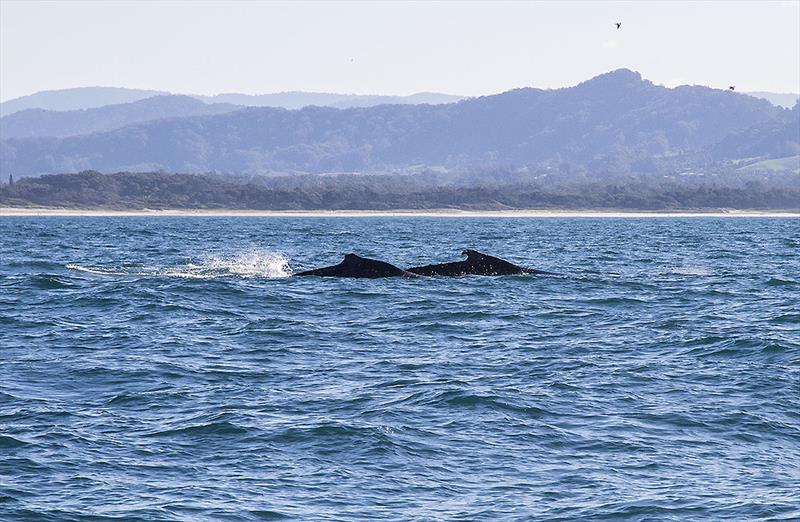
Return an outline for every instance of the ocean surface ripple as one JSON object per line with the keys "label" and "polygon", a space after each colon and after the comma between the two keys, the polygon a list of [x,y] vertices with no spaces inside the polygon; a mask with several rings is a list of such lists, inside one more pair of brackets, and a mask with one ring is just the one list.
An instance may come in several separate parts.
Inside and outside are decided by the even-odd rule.
{"label": "ocean surface ripple", "polygon": [[[418,218],[0,217],[0,520],[432,520],[798,520],[800,510],[800,220],[788,218]],[[463,248],[472,248],[562,275],[362,280],[287,277],[293,271],[337,263],[347,251],[382,259],[403,267],[458,259]]]}

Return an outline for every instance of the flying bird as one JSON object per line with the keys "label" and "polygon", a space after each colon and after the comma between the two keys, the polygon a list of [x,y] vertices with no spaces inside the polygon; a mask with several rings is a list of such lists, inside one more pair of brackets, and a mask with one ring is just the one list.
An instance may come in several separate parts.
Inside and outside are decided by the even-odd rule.
{"label": "flying bird", "polygon": [[615,22],[616,28],[616,29],[620,29],[622,24],[621,22],[617,22],[616,24]]}
{"label": "flying bird", "polygon": [[727,88],[731,91],[734,91],[735,90],[735,86],[732,85]]}

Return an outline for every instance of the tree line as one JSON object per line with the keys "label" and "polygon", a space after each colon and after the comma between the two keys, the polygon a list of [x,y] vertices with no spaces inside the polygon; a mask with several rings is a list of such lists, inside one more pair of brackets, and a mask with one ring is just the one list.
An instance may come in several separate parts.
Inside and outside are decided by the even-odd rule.
{"label": "tree line", "polygon": [[732,174],[678,175],[670,176],[636,175],[596,178],[560,173],[533,173],[505,172],[500,169],[490,172],[393,174],[375,175],[307,175],[272,177],[120,172],[111,175],[93,171],[23,178],[12,184],[0,184],[0,206],[101,209],[351,210],[438,209],[494,210],[511,209],[609,209],[632,210],[692,210],[730,208],[741,209],[800,209],[800,175],[789,173],[754,175]]}

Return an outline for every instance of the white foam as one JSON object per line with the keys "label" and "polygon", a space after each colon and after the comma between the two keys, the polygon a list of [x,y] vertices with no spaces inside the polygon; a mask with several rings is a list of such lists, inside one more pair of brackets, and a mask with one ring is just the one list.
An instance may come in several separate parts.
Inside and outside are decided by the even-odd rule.
{"label": "white foam", "polygon": [[281,253],[256,249],[220,256],[211,256],[201,263],[188,263],[184,265],[168,266],[105,267],[93,267],[76,264],[67,264],[66,268],[98,275],[115,276],[160,277],[168,277],[206,279],[225,277],[258,278],[280,278],[287,277],[292,274],[288,264],[288,257]]}
{"label": "white foam", "polygon": [[127,273],[109,269],[91,267],[87,267],[76,264],[67,264],[66,267],[67,269],[80,271],[100,275],[127,275]]}
{"label": "white foam", "polygon": [[288,257],[282,253],[259,250],[244,251],[231,256],[219,257],[212,257],[205,263],[196,268],[217,272],[244,277],[287,277],[292,274],[288,264]]}
{"label": "white foam", "polygon": [[671,274],[672,273],[680,275],[697,276],[706,276],[711,274],[710,270],[706,267],[702,266],[679,266],[681,267],[676,267],[671,270]]}

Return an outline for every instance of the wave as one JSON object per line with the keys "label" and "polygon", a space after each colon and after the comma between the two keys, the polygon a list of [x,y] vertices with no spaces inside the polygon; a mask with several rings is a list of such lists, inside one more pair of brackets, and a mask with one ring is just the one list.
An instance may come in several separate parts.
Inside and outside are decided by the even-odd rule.
{"label": "wave", "polygon": [[221,421],[217,422],[212,422],[159,431],[147,434],[148,437],[196,436],[223,436],[242,435],[248,433],[248,429],[237,425],[227,421]]}
{"label": "wave", "polygon": [[798,282],[794,280],[779,278],[772,278],[767,281],[767,286],[793,286],[798,284]]}
{"label": "wave", "polygon": [[288,257],[282,253],[262,250],[251,250],[223,256],[212,256],[202,262],[171,266],[119,266],[107,267],[89,266],[78,264],[66,264],[67,269],[105,276],[168,277],[199,279],[208,279],[226,277],[255,278],[283,278],[291,275]]}
{"label": "wave", "polygon": [[666,273],[670,274],[690,276],[707,276],[712,274],[712,272],[708,267],[697,265],[690,265],[686,266],[673,267]]}
{"label": "wave", "polygon": [[434,403],[444,403],[452,407],[480,408],[484,407],[495,410],[501,410],[533,417],[540,417],[550,413],[549,411],[533,406],[520,405],[503,399],[499,396],[476,393],[470,393],[463,391],[447,391],[438,394],[431,402]]}
{"label": "wave", "polygon": [[24,446],[28,444],[28,443],[10,436],[0,435],[0,448],[8,449],[9,448],[14,448]]}
{"label": "wave", "polygon": [[44,274],[40,274],[32,277],[31,280],[32,284],[37,287],[44,290],[67,289],[75,288],[76,286],[67,281],[54,275]]}
{"label": "wave", "polygon": [[800,324],[800,313],[787,313],[772,318],[770,321],[774,323],[783,324]]}

